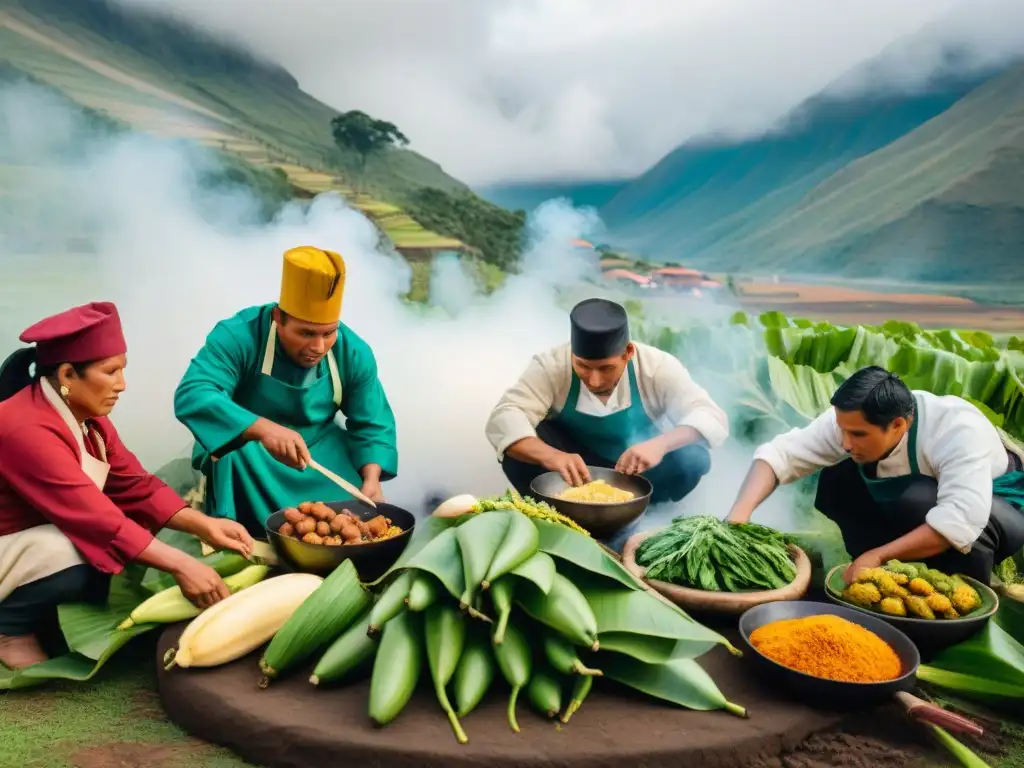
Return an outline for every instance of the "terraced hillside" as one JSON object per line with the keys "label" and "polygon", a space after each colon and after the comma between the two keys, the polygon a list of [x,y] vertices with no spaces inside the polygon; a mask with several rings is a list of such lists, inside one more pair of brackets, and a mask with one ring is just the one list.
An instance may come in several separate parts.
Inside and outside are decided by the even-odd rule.
{"label": "terraced hillside", "polygon": [[[361,186],[364,195],[356,197],[347,171],[356,161],[336,147],[330,134],[330,120],[337,112],[303,92],[287,72],[164,19],[122,9],[103,0],[4,0],[0,5],[0,64],[55,88],[80,105],[153,135],[194,141],[238,157],[258,168],[280,167],[297,196],[309,196],[329,190],[340,192],[375,221],[401,251],[474,250],[458,239],[426,228],[400,211],[409,194],[426,187],[452,193],[471,194],[465,185],[444,173],[436,163],[414,152],[398,149],[370,159]],[[4,194],[4,179],[23,178],[25,169],[0,169],[0,194]]]}
{"label": "terraced hillside", "polygon": [[935,283],[1010,282],[1024,278],[1024,182],[1024,64],[1010,65],[971,75],[940,74],[913,93],[881,89],[852,98],[826,94],[810,99],[771,133],[744,141],[695,141],[681,146],[621,191],[601,209],[613,244],[659,260],[676,261],[719,272],[795,274],[807,279],[872,278],[884,274],[888,280]]}

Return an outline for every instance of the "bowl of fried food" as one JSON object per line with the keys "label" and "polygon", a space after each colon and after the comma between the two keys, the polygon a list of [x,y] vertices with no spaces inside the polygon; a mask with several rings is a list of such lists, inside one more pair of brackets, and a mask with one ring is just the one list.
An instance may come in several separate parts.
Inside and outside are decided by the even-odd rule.
{"label": "bowl of fried food", "polygon": [[967,576],[943,573],[922,563],[907,563],[891,559],[880,567],[861,569],[850,585],[843,579],[848,564],[836,566],[826,576],[825,591],[831,601],[877,617],[902,630],[924,651],[937,651],[967,639],[982,629],[999,608],[999,597],[991,587]]}
{"label": "bowl of fried food", "polygon": [[273,513],[266,522],[267,538],[282,561],[294,570],[322,575],[330,574],[342,561],[352,560],[362,581],[374,580],[392,566],[405,549],[415,524],[415,518],[410,512],[387,503],[378,503],[375,508],[354,500],[340,502],[307,502]]}
{"label": "bowl of fried food", "polygon": [[568,485],[558,472],[549,472],[536,477],[531,484],[531,491],[534,498],[547,503],[585,529],[595,538],[606,538],[617,533],[640,517],[649,504],[653,486],[647,479],[639,475],[628,475],[606,468],[588,466],[591,481],[576,487]]}

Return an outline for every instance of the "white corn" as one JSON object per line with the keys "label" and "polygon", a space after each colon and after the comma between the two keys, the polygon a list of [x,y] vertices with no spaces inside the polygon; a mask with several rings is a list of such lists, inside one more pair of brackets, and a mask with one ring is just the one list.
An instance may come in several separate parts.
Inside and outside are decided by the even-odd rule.
{"label": "white corn", "polygon": [[179,640],[173,663],[181,667],[207,667],[221,665],[242,657],[271,639],[293,613],[323,582],[322,577],[311,574],[294,573],[273,577],[229,597],[203,612],[188,625]]}

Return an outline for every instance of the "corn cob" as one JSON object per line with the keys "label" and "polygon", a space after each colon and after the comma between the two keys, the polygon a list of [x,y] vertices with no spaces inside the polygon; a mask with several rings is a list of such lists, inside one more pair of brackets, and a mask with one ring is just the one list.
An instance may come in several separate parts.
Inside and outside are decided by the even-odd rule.
{"label": "corn cob", "polygon": [[597,636],[597,624],[593,610],[580,590],[566,578],[557,572],[550,593],[546,596],[538,589],[517,590],[516,600],[530,615],[574,642],[596,651],[599,647]]}
{"label": "corn cob", "polygon": [[562,709],[562,696],[560,682],[546,670],[534,670],[527,685],[527,698],[537,711],[549,719],[555,718]]}
{"label": "corn cob", "polygon": [[357,572],[351,559],[341,563],[297,609],[274,636],[260,661],[260,668],[265,676],[260,686],[265,688],[269,681],[298,665],[339,636],[361,614],[371,606],[371,597],[359,581]]}
{"label": "corn cob", "polygon": [[385,725],[395,719],[410,700],[421,673],[423,653],[419,617],[406,611],[402,611],[385,625],[372,672],[369,697],[369,717],[379,725]]}
{"label": "corn cob", "polygon": [[455,671],[453,688],[458,717],[464,717],[476,707],[490,686],[494,679],[495,661],[484,632],[474,627],[467,635],[465,646]]}
{"label": "corn cob", "polygon": [[520,691],[530,680],[532,669],[532,653],[525,636],[514,624],[508,624],[503,643],[494,647],[494,654],[499,668],[512,689],[507,708],[507,717],[510,726],[515,733],[520,732],[515,713],[516,703]]}
{"label": "corn cob", "polygon": [[414,575],[414,571],[404,571],[383,591],[371,610],[367,631],[368,635],[373,636],[379,633],[382,627],[404,608],[408,596],[411,583]]}
{"label": "corn cob", "polygon": [[242,657],[269,640],[284,624],[305,599],[315,591],[324,580],[313,574],[293,573],[270,578],[225,599],[200,614],[188,625],[179,640],[173,659],[168,666],[191,667],[207,667],[221,665]]}
{"label": "corn cob", "polygon": [[376,642],[368,636],[367,630],[369,611],[366,611],[336,640],[327,649],[317,664],[310,679],[312,685],[319,685],[323,683],[330,683],[343,678],[372,657],[378,648]]}
{"label": "corn cob", "polygon": [[516,500],[502,499],[490,499],[482,500],[473,507],[473,513],[501,510],[516,510],[531,518],[544,520],[565,526],[589,537],[590,534],[571,519],[559,513],[551,506],[543,502],[537,502],[530,498],[520,497]]}
{"label": "corn cob", "polygon": [[481,585],[486,590],[498,578],[514,570],[536,553],[539,539],[538,530],[528,517],[517,510],[508,514],[509,524],[500,546],[495,553]]}
{"label": "corn cob", "polygon": [[468,739],[459,722],[447,695],[446,686],[454,673],[464,648],[466,631],[463,615],[453,605],[446,603],[439,603],[427,609],[425,617],[425,635],[427,656],[436,695],[439,703],[448,716],[450,723],[459,743],[466,743]]}
{"label": "corn cob", "polygon": [[578,657],[571,643],[562,636],[554,633],[546,633],[543,642],[544,653],[548,661],[557,672],[568,675],[601,676],[602,671],[586,667]]}
{"label": "corn cob", "polygon": [[[157,593],[136,607],[131,613],[116,629],[121,630],[127,629],[137,624],[152,623],[168,624],[186,620],[200,615],[201,609],[185,597],[179,586],[174,586]],[[232,594],[254,585],[264,579],[269,571],[269,567],[262,565],[252,565],[226,578],[224,583]]]}

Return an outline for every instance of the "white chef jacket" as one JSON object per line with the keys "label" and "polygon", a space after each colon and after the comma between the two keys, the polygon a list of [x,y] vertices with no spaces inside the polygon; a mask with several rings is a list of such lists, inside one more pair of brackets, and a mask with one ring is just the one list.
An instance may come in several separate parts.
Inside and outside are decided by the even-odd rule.
{"label": "white chef jacket", "polygon": [[[961,552],[968,552],[988,523],[993,495],[992,480],[1006,473],[1008,463],[1007,448],[996,429],[974,404],[955,396],[939,396],[923,391],[914,391],[917,403],[917,458],[920,473],[935,478],[938,484],[937,503],[926,515],[926,522]],[[842,437],[834,409],[830,408],[806,427],[794,429],[759,447],[753,456],[770,465],[781,484],[787,484],[849,458],[842,446]],[[908,452],[909,430],[892,453],[877,465],[878,479],[910,475]]]}
{"label": "white chef jacket", "polygon": [[[728,436],[728,418],[722,409],[717,406],[706,391],[696,383],[678,359],[654,347],[634,342],[636,350],[633,360],[643,407],[654,424],[665,432],[680,426],[690,426],[699,432],[713,449],[724,443]],[[505,392],[491,413],[486,426],[486,433],[500,460],[508,447],[522,439],[536,436],[536,426],[552,411],[559,412],[565,407],[574,374],[571,359],[571,347],[568,343],[534,356],[519,380]],[[600,417],[628,408],[632,402],[627,370],[620,379],[606,404],[582,385],[576,407],[580,412]]]}

